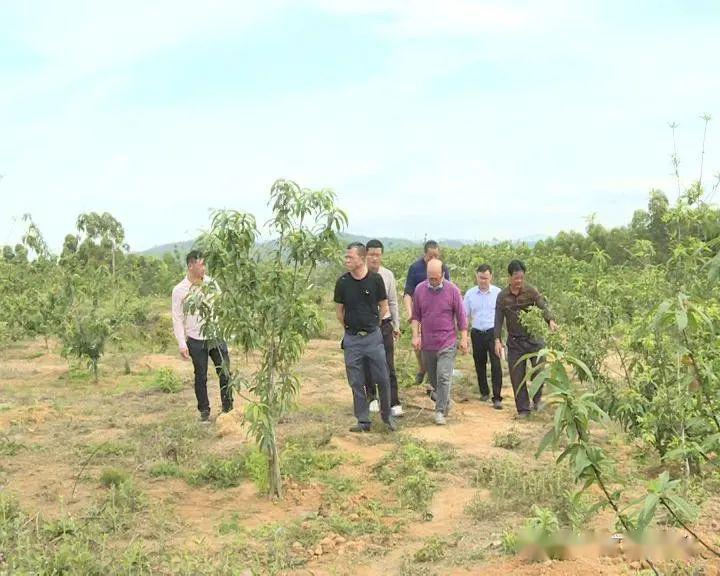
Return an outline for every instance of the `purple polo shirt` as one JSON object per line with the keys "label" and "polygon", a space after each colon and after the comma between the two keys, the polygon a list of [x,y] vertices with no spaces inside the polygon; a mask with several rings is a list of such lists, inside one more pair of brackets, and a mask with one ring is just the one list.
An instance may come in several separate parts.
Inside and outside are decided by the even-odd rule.
{"label": "purple polo shirt", "polygon": [[448,280],[444,280],[442,289],[438,291],[433,291],[426,279],[416,286],[413,299],[413,312],[412,319],[421,323],[422,349],[428,351],[439,351],[454,345],[457,339],[457,330],[465,330],[467,326],[467,319],[462,295],[458,287]]}

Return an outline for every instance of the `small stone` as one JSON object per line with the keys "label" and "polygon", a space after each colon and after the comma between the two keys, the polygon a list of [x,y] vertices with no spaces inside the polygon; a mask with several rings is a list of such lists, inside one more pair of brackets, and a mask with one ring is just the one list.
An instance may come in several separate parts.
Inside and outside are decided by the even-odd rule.
{"label": "small stone", "polygon": [[629,565],[631,569],[636,570],[640,570],[642,566],[640,562],[638,561],[631,561]]}
{"label": "small stone", "polygon": [[346,539],[343,537],[339,535],[334,538],[336,544],[342,544],[346,542]]}
{"label": "small stone", "polygon": [[295,541],[292,545],[292,549],[295,551],[300,551],[304,550],[303,546],[302,545],[299,541]]}
{"label": "small stone", "polygon": [[313,552],[315,556],[321,556],[323,553],[323,549],[321,545],[317,545]]}

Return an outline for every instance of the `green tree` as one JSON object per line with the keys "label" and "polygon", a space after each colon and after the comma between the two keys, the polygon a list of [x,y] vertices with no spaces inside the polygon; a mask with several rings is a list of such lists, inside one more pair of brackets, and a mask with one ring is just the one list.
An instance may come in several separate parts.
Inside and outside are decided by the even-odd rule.
{"label": "green tree", "polygon": [[338,234],[348,221],[346,215],[334,205],[335,195],[329,190],[314,191],[301,188],[293,181],[277,180],[271,188],[270,199],[273,215],[268,224],[269,234],[275,238],[259,256],[254,248],[259,232],[253,215],[232,211],[219,211],[214,214],[210,231],[201,238],[209,271],[217,283],[206,283],[202,294],[191,300],[190,307],[198,310],[205,321],[206,337],[234,342],[245,350],[259,350],[260,366],[250,379],[244,381],[239,373],[233,376],[233,385],[239,390],[246,388],[251,394],[245,414],[251,433],[268,458],[269,490],[271,496],[282,497],[282,483],[275,425],[295,400],[301,384],[293,369],[310,337],[319,332],[321,321],[317,307],[312,298],[311,275],[319,263],[336,259],[338,252]]}

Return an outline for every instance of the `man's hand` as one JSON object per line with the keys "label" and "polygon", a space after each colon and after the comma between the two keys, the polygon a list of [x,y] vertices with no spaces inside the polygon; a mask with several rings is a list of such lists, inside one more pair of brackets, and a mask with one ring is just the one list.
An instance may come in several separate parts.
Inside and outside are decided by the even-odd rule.
{"label": "man's hand", "polygon": [[183,359],[186,360],[190,359],[188,348],[182,348],[184,349],[180,349],[180,354]]}
{"label": "man's hand", "polygon": [[413,348],[417,351],[421,351],[421,337],[419,336],[413,336],[412,341]]}
{"label": "man's hand", "polygon": [[558,327],[557,323],[553,320],[550,320],[549,323],[549,328],[551,332],[553,332],[557,331],[559,327]]}
{"label": "man's hand", "polygon": [[463,335],[461,338],[460,345],[460,349],[462,354],[465,355],[468,353],[468,340],[467,335]]}
{"label": "man's hand", "polygon": [[401,334],[400,330],[393,330],[393,341],[396,342],[399,340]]}
{"label": "man's hand", "polygon": [[504,346],[501,340],[497,339],[495,342],[495,353],[498,358],[502,358],[504,349]]}

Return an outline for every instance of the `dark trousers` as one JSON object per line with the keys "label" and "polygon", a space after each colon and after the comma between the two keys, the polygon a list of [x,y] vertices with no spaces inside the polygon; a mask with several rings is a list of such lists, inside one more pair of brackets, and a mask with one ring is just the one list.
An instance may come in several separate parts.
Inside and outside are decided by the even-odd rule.
{"label": "dark trousers", "polygon": [[223,411],[230,411],[233,407],[232,389],[229,384],[230,378],[230,360],[227,346],[224,342],[215,347],[209,348],[207,340],[199,340],[187,338],[188,350],[193,363],[194,373],[194,386],[198,410],[202,413],[210,413],[210,407],[207,390],[208,357],[212,359],[214,366],[219,377],[222,406]]}
{"label": "dark trousers", "polygon": [[[400,405],[396,372],[394,364],[394,343],[393,326],[391,321],[384,321],[381,326],[381,329],[386,358],[390,387],[390,402],[391,406],[395,406]],[[369,402],[377,399],[377,388],[376,381],[373,381],[371,367],[368,358],[364,359],[365,381],[365,389],[367,398]]]}
{"label": "dark trousers", "polygon": [[[509,336],[507,343],[507,357],[512,385],[515,396],[515,402],[518,413],[529,412],[531,408],[529,399],[528,388],[528,383],[522,383],[526,373],[526,368],[527,360],[517,362],[523,355],[539,351],[544,346],[543,342],[527,338]],[[543,387],[541,386],[533,397],[533,401],[536,406],[541,402]],[[531,358],[531,365],[535,367],[538,363],[537,357]]]}
{"label": "dark trousers", "polygon": [[496,356],[494,348],[494,330],[481,331],[476,329],[471,329],[471,338],[473,358],[479,386],[480,394],[487,397],[490,393],[488,385],[486,368],[488,356],[490,360],[493,401],[502,401],[501,391],[502,387],[502,371],[500,358]]}
{"label": "dark trousers", "polygon": [[370,424],[369,408],[365,388],[365,361],[369,363],[373,380],[378,384],[379,394],[380,413],[383,421],[389,421],[390,415],[390,403],[389,380],[381,330],[377,329],[370,333],[363,335],[346,332],[343,339],[343,348],[347,377],[353,393],[353,404],[355,417],[360,424]]}

